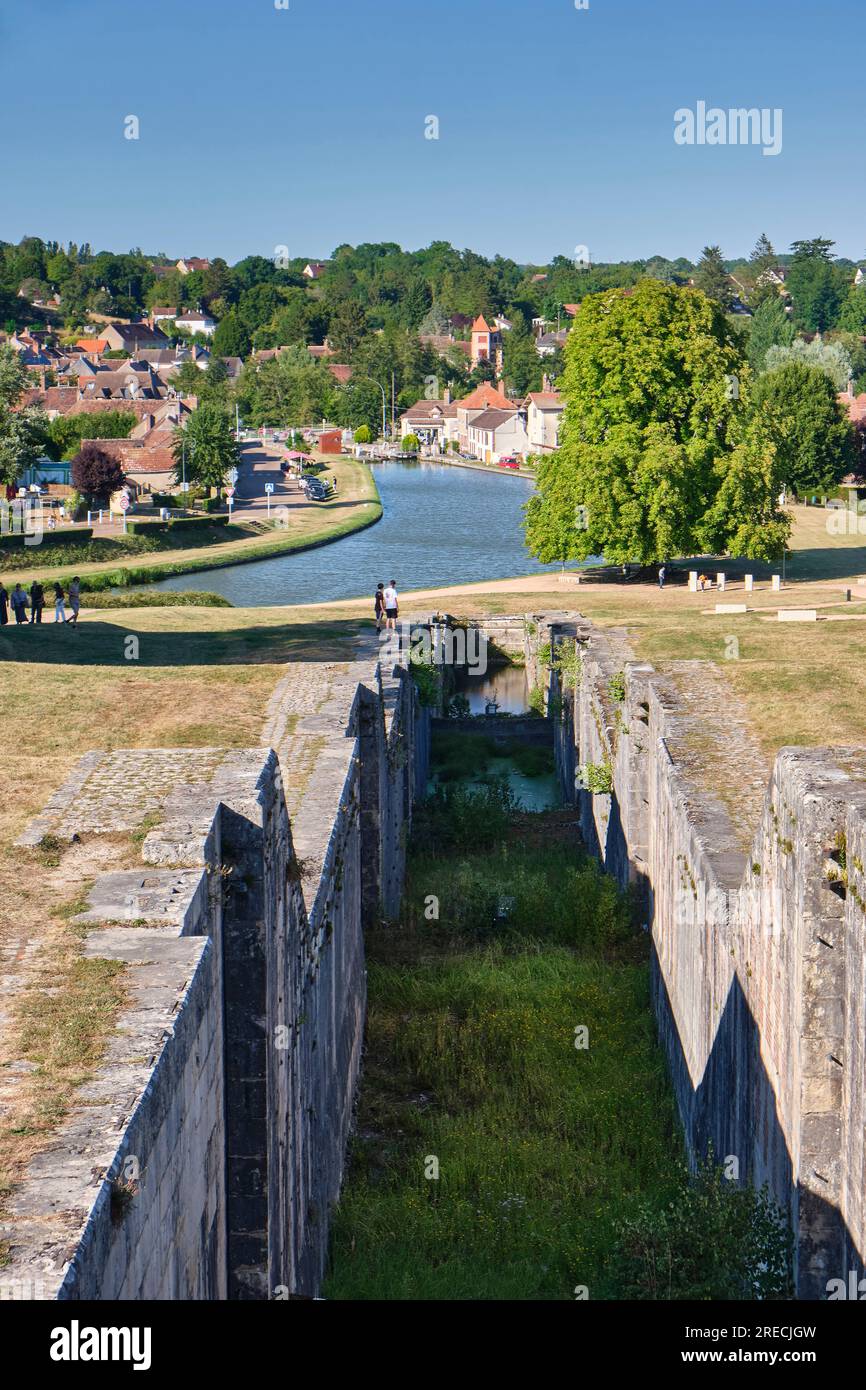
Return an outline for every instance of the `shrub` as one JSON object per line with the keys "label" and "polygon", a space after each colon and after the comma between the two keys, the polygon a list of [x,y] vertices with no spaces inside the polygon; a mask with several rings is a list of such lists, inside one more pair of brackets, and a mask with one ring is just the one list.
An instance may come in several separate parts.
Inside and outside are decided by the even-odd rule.
{"label": "shrub", "polygon": [[410,672],[418,689],[419,699],[422,706],[434,708],[439,707],[441,689],[439,672],[433,664],[419,661],[413,657],[410,661]]}
{"label": "shrub", "polygon": [[610,678],[608,685],[608,695],[612,702],[621,703],[625,700],[626,690],[625,676],[624,672],[620,671]]}
{"label": "shrub", "polygon": [[473,787],[459,784],[437,786],[417,810],[414,830],[419,842],[434,854],[447,850],[471,847],[477,849],[492,845],[505,835],[511,818],[517,808],[517,801],[505,778],[492,778],[485,786]]}
{"label": "shrub", "polygon": [[370,443],[372,439],[372,434],[369,426],[364,424],[358,427],[354,432],[354,441],[359,444],[364,443]]}
{"label": "shrub", "polygon": [[211,496],[203,498],[197,503],[198,507],[208,513],[212,513],[219,512],[224,504],[221,498]]}
{"label": "shrub", "polygon": [[420,441],[417,435],[413,433],[409,433],[401,440],[401,448],[403,452],[412,453],[417,453],[420,447]]}
{"label": "shrub", "polygon": [[615,1262],[622,1274],[622,1298],[654,1300],[788,1300],[792,1297],[791,1260],[793,1241],[784,1216],[763,1187],[760,1191],[728,1181],[710,1156],[692,1177],[682,1170],[672,1200],[660,1210],[645,1203],[633,1218],[619,1223],[619,1248]]}
{"label": "shrub", "polygon": [[613,774],[611,765],[606,762],[596,764],[587,764],[581,769],[584,788],[594,795],[610,795],[613,790]]}

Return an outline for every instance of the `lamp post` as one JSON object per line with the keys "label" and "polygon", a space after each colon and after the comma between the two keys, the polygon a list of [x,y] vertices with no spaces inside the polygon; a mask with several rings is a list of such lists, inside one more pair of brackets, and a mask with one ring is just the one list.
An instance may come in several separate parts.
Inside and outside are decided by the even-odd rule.
{"label": "lamp post", "polygon": [[385,389],[373,378],[366,376],[354,378],[352,380],[366,380],[377,386],[382,395],[382,428],[383,438],[387,435],[387,399]]}

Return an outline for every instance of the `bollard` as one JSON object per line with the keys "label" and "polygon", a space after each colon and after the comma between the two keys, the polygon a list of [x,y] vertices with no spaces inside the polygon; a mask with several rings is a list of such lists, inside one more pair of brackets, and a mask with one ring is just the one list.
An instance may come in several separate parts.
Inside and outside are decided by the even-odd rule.
{"label": "bollard", "polygon": [[781,580],[780,575],[773,575],[771,581],[772,591],[777,592],[781,590]]}
{"label": "bollard", "polygon": [[719,572],[716,577],[717,581],[717,588],[720,592],[724,592],[726,588],[726,577],[725,573]]}
{"label": "bollard", "polygon": [[688,586],[690,592],[698,592],[698,571],[690,571],[689,574]]}
{"label": "bollard", "polygon": [[754,586],[754,577],[750,573],[745,576],[745,591],[749,593],[753,592]]}

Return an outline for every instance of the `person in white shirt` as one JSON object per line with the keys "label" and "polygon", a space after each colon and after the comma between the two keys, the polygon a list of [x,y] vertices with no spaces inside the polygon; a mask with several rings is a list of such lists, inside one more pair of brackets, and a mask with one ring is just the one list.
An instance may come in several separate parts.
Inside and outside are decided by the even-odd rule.
{"label": "person in white shirt", "polygon": [[398,614],[398,598],[396,588],[396,582],[393,578],[385,588],[383,597],[386,623],[386,628],[390,630],[395,630]]}

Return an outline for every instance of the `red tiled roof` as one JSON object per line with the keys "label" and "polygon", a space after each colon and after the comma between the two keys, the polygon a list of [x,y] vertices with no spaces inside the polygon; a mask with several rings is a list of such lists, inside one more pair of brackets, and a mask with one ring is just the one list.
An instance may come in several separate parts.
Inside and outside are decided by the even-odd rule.
{"label": "red tiled roof", "polygon": [[350,380],[353,370],[351,366],[344,364],[328,363],[328,369],[340,384],[345,384]]}
{"label": "red tiled roof", "polygon": [[512,409],[516,408],[515,403],[489,382],[483,382],[466,397],[456,402],[456,406],[461,409],[486,409],[491,408]]}
{"label": "red tiled roof", "polygon": [[472,326],[472,332],[491,332],[490,328],[483,315],[479,315],[474,322]]}
{"label": "red tiled roof", "polygon": [[96,338],[81,338],[75,342],[75,347],[86,353],[94,353],[101,355],[107,348],[107,340]]}

